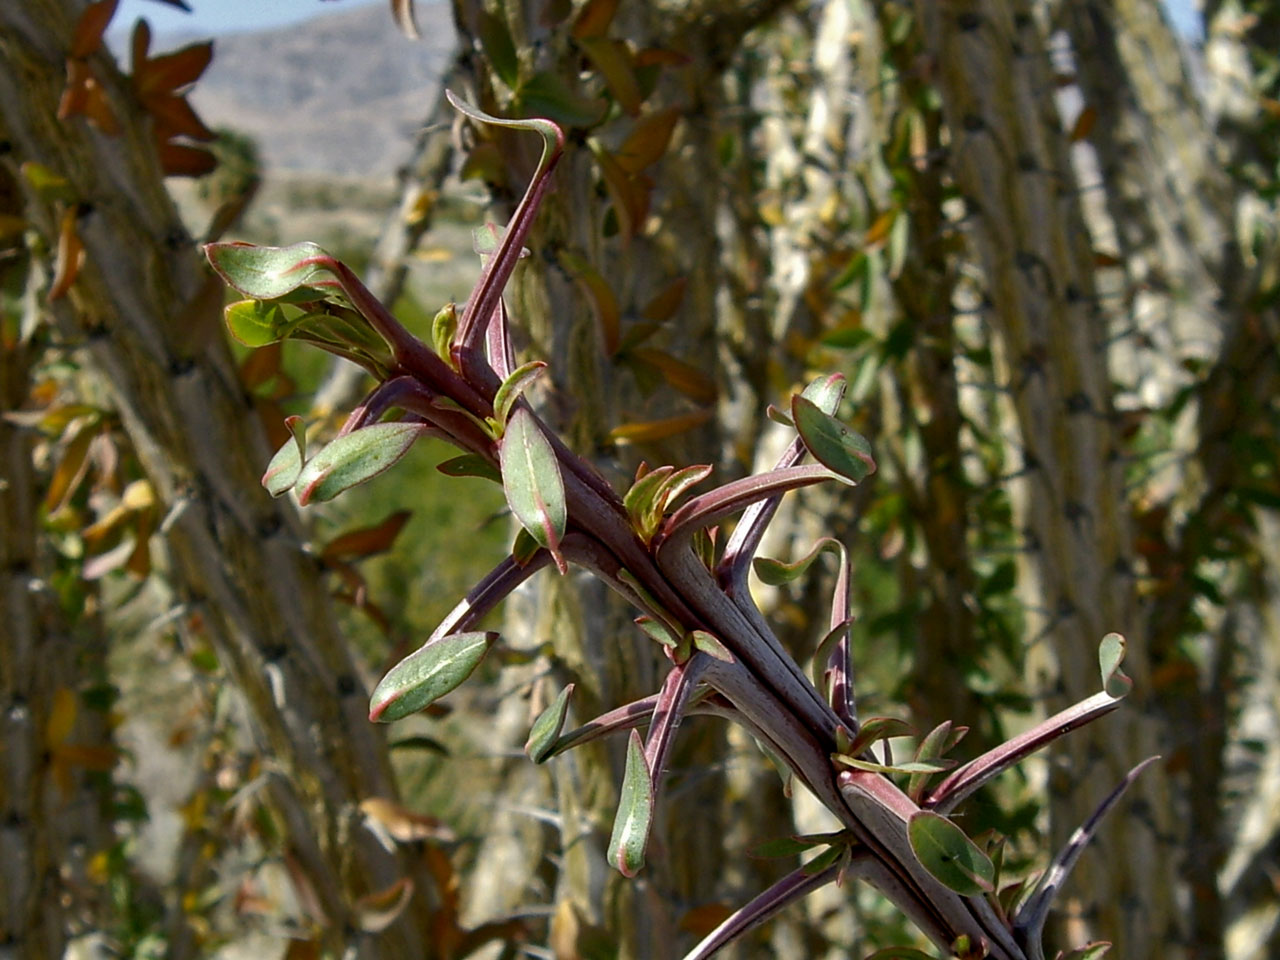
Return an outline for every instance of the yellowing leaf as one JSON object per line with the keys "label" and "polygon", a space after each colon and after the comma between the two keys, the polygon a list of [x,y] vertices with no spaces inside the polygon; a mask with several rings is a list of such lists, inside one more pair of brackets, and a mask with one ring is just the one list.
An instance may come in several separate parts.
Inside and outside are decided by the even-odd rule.
{"label": "yellowing leaf", "polygon": [[76,229],[77,213],[75,206],[64,211],[61,219],[55,264],[54,277],[48,295],[48,301],[53,302],[66,295],[82,267],[85,259],[85,249]]}
{"label": "yellowing leaf", "polygon": [[891,209],[879,215],[867,229],[864,236],[864,246],[871,247],[882,245],[887,238],[892,227],[898,215],[897,209]]}
{"label": "yellowing leaf", "polygon": [[704,409],[658,420],[622,424],[609,431],[608,439],[615,443],[649,443],[668,438],[695,428],[708,421],[712,415],[711,409]]}
{"label": "yellowing leaf", "polygon": [[380,797],[371,797],[362,801],[359,806],[362,813],[384,830],[393,839],[404,844],[429,839],[448,841],[454,839],[453,831],[445,824],[433,817],[416,813],[386,798]]}
{"label": "yellowing leaf", "polygon": [[355,915],[357,924],[361,930],[371,933],[379,933],[390,927],[399,917],[413,897],[414,885],[410,877],[403,877],[384,889],[361,897],[355,903]]}
{"label": "yellowing leaf", "polygon": [[669,145],[674,128],[680,114],[678,108],[669,108],[646,115],[637,120],[631,132],[623,142],[616,155],[617,162],[628,173],[639,173],[659,160],[665,153]]}

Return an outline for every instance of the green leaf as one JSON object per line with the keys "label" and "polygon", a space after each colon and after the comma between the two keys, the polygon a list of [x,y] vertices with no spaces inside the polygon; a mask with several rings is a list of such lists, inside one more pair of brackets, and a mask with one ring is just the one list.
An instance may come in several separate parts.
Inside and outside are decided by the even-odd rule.
{"label": "green leaf", "polygon": [[792,398],[792,418],[801,437],[809,451],[817,460],[829,469],[855,483],[876,470],[869,443],[860,435],[821,409],[813,402],[802,396]]}
{"label": "green leaf", "polygon": [[447,476],[454,477],[480,477],[501,484],[502,476],[498,469],[482,456],[478,454],[465,454],[442,462],[437,465],[437,470]]}
{"label": "green leaf", "polygon": [[1058,955],[1059,960],[1098,960],[1111,950],[1112,943],[1105,941],[1095,941],[1074,949],[1067,953]]}
{"label": "green leaf", "polygon": [[662,513],[661,493],[674,468],[670,466],[662,466],[650,471],[635,481],[624,496],[624,507],[635,531],[645,543],[648,543],[656,532]]}
{"label": "green leaf", "polygon": [[930,811],[921,810],[912,816],[908,825],[909,840],[914,854],[920,862],[938,881],[962,896],[978,896],[993,889],[994,867],[988,856],[972,842],[961,828],[948,819]]}
{"label": "green leaf", "polygon": [[227,306],[224,312],[225,322],[233,338],[248,347],[262,347],[285,339],[296,324],[289,321],[280,305],[251,299],[238,301]]}
{"label": "green leaf", "polygon": [[314,243],[304,242],[285,247],[260,246],[241,243],[212,243],[205,246],[205,253],[214,270],[231,286],[248,297],[265,300],[281,297],[330,272],[327,264],[333,262],[331,255]]}
{"label": "green leaf", "polygon": [[776,859],[796,856],[816,846],[830,843],[836,834],[817,834],[815,835],[795,835],[770,839],[757,844],[749,849],[748,856],[757,859]]}
{"label": "green leaf", "polygon": [[509,89],[514,91],[517,87],[519,78],[519,64],[516,49],[504,20],[491,12],[482,8],[479,15],[477,35],[486,56],[495,73]]}
{"label": "green leaf", "polygon": [[[952,722],[948,720],[939,724],[920,742],[915,757],[915,761],[933,761],[943,756],[951,734]],[[913,773],[908,783],[907,792],[909,797],[918,802],[931,776],[930,772]]]}
{"label": "green leaf", "polygon": [[291,432],[291,439],[284,444],[272,458],[261,480],[262,484],[273,497],[278,497],[294,487],[305,462],[306,442],[306,429],[301,416],[289,416],[285,421]]}
{"label": "green leaf", "polygon": [[825,537],[817,542],[806,555],[790,563],[764,557],[753,559],[753,570],[762,582],[770,586],[780,586],[792,582],[802,576],[819,556],[826,551],[843,554],[845,547],[833,538]]}
{"label": "green leaf", "polygon": [[451,302],[439,310],[433,318],[431,333],[433,346],[436,353],[447,363],[451,363],[451,345],[458,326],[457,305]]}
{"label": "green leaf", "polygon": [[512,413],[499,449],[502,478],[507,501],[517,519],[537,542],[552,553],[562,574],[567,569],[559,552],[559,545],[567,526],[567,511],[563,482],[555,452],[533,414],[526,408],[520,407]]}
{"label": "green leaf", "polygon": [[363,483],[386,470],[402,457],[426,428],[425,424],[396,422],[373,424],[336,438],[305,465],[296,481],[299,503],[305,505],[314,501],[327,501],[353,486]]}
{"label": "green leaf", "polygon": [[619,804],[607,853],[608,861],[627,877],[634,877],[643,866],[646,846],[651,825],[654,799],[652,777],[647,764],[639,732],[633,729],[628,742],[626,763]]}
{"label": "green leaf", "polygon": [[725,645],[715,636],[705,631],[695,629],[691,634],[692,641],[695,648],[717,660],[728,663],[732,663],[736,660],[733,655]]}
{"label": "green leaf", "polygon": [[422,709],[459,686],[474,670],[499,635],[493,632],[469,632],[449,635],[429,642],[396,665],[379,682],[371,695],[369,717],[371,721],[390,722],[403,718]]}
{"label": "green leaf", "polygon": [[494,418],[499,425],[505,425],[510,415],[512,407],[532,382],[546,369],[547,365],[544,361],[536,360],[525,364],[513,371],[499,387],[495,394],[493,403],[494,411]]}
{"label": "green leaf", "polygon": [[593,127],[603,119],[607,110],[607,103],[601,99],[580,94],[554,72],[542,71],[527,79],[521,84],[518,99],[521,109],[526,113],[548,117],[568,127],[587,128]]}
{"label": "green leaf", "polygon": [[954,768],[956,765],[955,761],[942,759],[926,760],[916,760],[892,764],[882,764],[843,754],[838,754],[833,757],[834,761],[850,768],[868,772],[887,774],[933,774]]}
{"label": "green leaf", "polygon": [[860,753],[877,740],[909,734],[912,730],[909,724],[899,718],[883,717],[870,717],[862,723],[856,736],[847,752],[852,755],[856,755]]}
{"label": "green leaf", "polygon": [[501,118],[490,115],[457,97],[452,91],[446,91],[446,96],[454,107],[472,120],[482,123],[522,130],[531,130],[540,134],[544,141],[544,149],[536,171],[532,179],[537,180],[549,165],[553,156],[561,150],[562,134],[555,124],[549,120],[537,118],[525,119],[517,119]]}
{"label": "green leaf", "polygon": [[544,710],[533,724],[524,749],[527,756],[535,763],[541,763],[548,758],[551,749],[562,731],[566,717],[571,696],[576,685],[570,683],[561,692],[556,699]]}
{"label": "green leaf", "polygon": [[635,619],[637,626],[651,639],[664,646],[674,648],[678,647],[681,638],[675,635],[662,621],[646,616],[642,616]]}
{"label": "green leaf", "polygon": [[813,876],[833,865],[849,850],[847,845],[838,844],[832,846],[803,865],[801,869],[806,875]]}
{"label": "green leaf", "polygon": [[512,559],[521,567],[527,566],[541,547],[528,532],[522,527],[516,532],[511,552]]}
{"label": "green leaf", "polygon": [[834,415],[846,390],[846,378],[840,374],[830,374],[814,380],[806,386],[800,395],[815,405],[823,412],[829,415]]}
{"label": "green leaf", "polygon": [[1126,641],[1122,635],[1113,632],[1106,635],[1101,642],[1099,649],[1099,661],[1103,685],[1107,694],[1117,699],[1123,698],[1131,691],[1133,683],[1120,667],[1125,655]]}

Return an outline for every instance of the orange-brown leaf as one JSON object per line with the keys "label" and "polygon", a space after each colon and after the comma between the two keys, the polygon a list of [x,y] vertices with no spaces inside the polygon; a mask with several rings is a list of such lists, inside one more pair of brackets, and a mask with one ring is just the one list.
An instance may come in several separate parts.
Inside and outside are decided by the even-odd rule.
{"label": "orange-brown leaf", "polygon": [[716,399],[718,392],[715,382],[701,369],[683,361],[665,351],[648,348],[632,350],[629,355],[635,360],[647,364],[657,370],[669,385],[702,405],[711,404]]}
{"label": "orange-brown leaf", "polygon": [[414,887],[413,881],[408,877],[403,877],[384,889],[361,897],[354,904],[356,921],[361,930],[371,933],[379,933],[391,926],[399,917],[412,898]]}
{"label": "orange-brown leaf", "polygon": [[141,18],[136,21],[131,38],[131,69],[135,77],[135,82],[139,70],[143,69],[149,52],[151,37],[151,32],[148,22]]}
{"label": "orange-brown leaf", "polygon": [[133,81],[136,92],[143,99],[158,93],[172,93],[193,83],[201,76],[211,62],[213,54],[213,45],[210,41],[190,45],[175,52],[133,62]]}
{"label": "orange-brown leaf", "polygon": [[572,38],[579,40],[603,36],[607,31],[617,11],[619,0],[588,0],[581,9],[571,29]]}
{"label": "orange-brown leaf", "polygon": [[645,115],[637,120],[632,130],[622,144],[616,155],[617,162],[627,172],[633,174],[639,173],[659,160],[667,151],[675,125],[681,112],[676,108],[669,108]]}
{"label": "orange-brown leaf", "polygon": [[168,94],[152,94],[142,100],[144,106],[154,121],[154,133],[157,139],[165,141],[181,136],[200,141],[209,141],[215,139],[215,134],[203,123],[187,101],[185,97]]}
{"label": "orange-brown leaf", "polygon": [[381,797],[368,797],[358,805],[362,813],[385,831],[393,839],[404,844],[429,839],[447,841],[454,839],[454,833],[448,826],[436,818],[414,812],[389,799]]}
{"label": "orange-brown leaf", "polygon": [[893,208],[880,214],[867,229],[864,236],[864,246],[869,247],[877,247],[885,242],[898,215],[898,211]]}
{"label": "orange-brown leaf", "polygon": [[70,58],[67,62],[67,84],[60,99],[57,116],[64,120],[76,115],[82,115],[106,134],[112,136],[119,132],[119,124],[102,87],[86,61]]}
{"label": "orange-brown leaf", "polygon": [[620,338],[620,312],[616,296],[605,278],[586,260],[568,251],[562,251],[559,258],[561,265],[581,283],[590,296],[600,327],[602,341],[606,354],[612,356],[617,350]]}
{"label": "orange-brown leaf", "polygon": [[246,356],[239,369],[241,383],[248,391],[253,391],[267,383],[280,372],[281,366],[283,341],[278,341],[253,350]]}
{"label": "orange-brown leaf", "polygon": [[652,182],[642,175],[632,176],[618,163],[617,159],[597,143],[592,141],[592,150],[603,176],[619,222],[619,229],[623,238],[628,241],[637,234],[643,225],[648,212],[649,198]]}
{"label": "orange-brown leaf", "polygon": [[70,57],[80,59],[88,58],[101,47],[103,35],[117,8],[118,0],[99,0],[85,8],[76,24],[69,52]]}
{"label": "orange-brown leaf", "polygon": [[340,535],[328,543],[321,552],[321,560],[350,560],[364,558],[388,550],[411,516],[411,510],[401,510],[390,515],[375,525],[351,531]]}
{"label": "orange-brown leaf", "polygon": [[601,36],[578,39],[578,44],[602,76],[609,91],[628,115],[637,116],[643,97],[636,75],[630,47],[624,41]]}
{"label": "orange-brown leaf", "polygon": [[650,300],[641,310],[641,315],[644,319],[657,323],[662,323],[669,319],[675,313],[683,299],[687,283],[687,277],[678,277]]}
{"label": "orange-brown leaf", "polygon": [[1087,139],[1096,125],[1098,114],[1096,108],[1087,105],[1078,115],[1070,135],[1070,141],[1074,143]]}
{"label": "orange-brown leaf", "polygon": [[211,152],[202,148],[171,142],[162,142],[157,145],[161,167],[165,175],[197,177],[211,172],[217,165],[217,160]]}
{"label": "orange-brown leaf", "polygon": [[709,420],[713,414],[709,408],[658,420],[626,423],[613,428],[607,437],[614,443],[649,443],[668,438],[695,428]]}
{"label": "orange-brown leaf", "polygon": [[706,936],[732,914],[733,909],[724,903],[713,902],[689,909],[680,919],[678,925],[680,930],[687,932],[700,939]]}
{"label": "orange-brown leaf", "polygon": [[68,440],[62,450],[61,456],[51,476],[43,506],[49,514],[63,507],[79,486],[88,469],[88,454],[93,438],[98,431],[100,424],[91,420],[74,427],[75,432]]}
{"label": "orange-brown leaf", "polygon": [[634,57],[634,64],[637,69],[650,66],[684,66],[690,63],[691,59],[688,55],[677,51],[658,48],[646,48],[637,52]]}

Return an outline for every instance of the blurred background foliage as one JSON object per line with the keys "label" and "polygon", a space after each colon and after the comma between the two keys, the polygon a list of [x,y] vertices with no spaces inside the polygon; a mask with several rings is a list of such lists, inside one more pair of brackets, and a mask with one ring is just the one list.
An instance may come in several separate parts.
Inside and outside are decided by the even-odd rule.
{"label": "blurred background foliage", "polygon": [[[873,441],[880,471],[849,496],[806,491],[784,507],[764,552],[789,559],[829,532],[853,551],[858,696],[864,714],[900,716],[922,733],[945,718],[969,726],[969,756],[1096,686],[1092,650],[1109,629],[1128,634],[1136,694],[1118,717],[979,795],[964,818],[968,833],[1005,832],[1011,869],[1031,872],[1137,758],[1162,756],[1083,864],[1058,920],[1061,944],[1105,936],[1123,957],[1280,957],[1275,864],[1280,835],[1277,398],[1280,15],[1268,2],[1209,0],[1200,38],[1181,37],[1150,0],[901,2],[459,1],[417,10],[421,24],[452,20],[458,43],[442,79],[493,114],[552,116],[570,132],[557,183],[509,297],[525,357],[551,361],[538,409],[619,485],[645,462],[713,462],[722,480],[771,463],[782,440],[763,412],[820,372],[849,378],[845,417]],[[478,273],[469,228],[508,217],[537,156],[518,134],[464,128],[439,101],[423,119],[399,178],[272,174],[249,135],[205,127],[185,99],[210,59],[203,44],[116,58],[98,44],[114,4],[35,0],[0,11],[0,444],[3,564],[0,759],[0,956],[674,957],[793,864],[750,857],[758,841],[827,825],[805,796],[791,796],[752,742],[703,718],[686,725],[650,867],[626,883],[603,866],[622,757],[598,744],[537,770],[519,752],[531,720],[565,682],[578,683],[577,719],[653,690],[662,662],[596,584],[544,575],[506,604],[497,656],[443,707],[381,733],[362,721],[365,690],[508,550],[513,530],[497,489],[435,471],[445,452],[426,442],[387,476],[302,516],[255,485],[290,413],[328,437],[366,385],[295,343],[247,352],[220,331],[221,290],[200,264],[198,240],[317,241],[345,260],[419,333]],[[739,948],[739,956],[862,957],[894,944],[926,945],[869,890],[829,889],[775,919]],[[756,588],[780,635],[803,664],[820,634],[831,569],[788,589]]]}

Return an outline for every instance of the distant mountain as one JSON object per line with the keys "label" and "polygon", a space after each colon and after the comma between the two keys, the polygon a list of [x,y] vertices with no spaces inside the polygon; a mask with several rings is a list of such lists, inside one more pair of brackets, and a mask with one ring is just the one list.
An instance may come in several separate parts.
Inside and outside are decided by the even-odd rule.
{"label": "distant mountain", "polygon": [[[216,39],[214,62],[196,85],[191,101],[208,126],[233,128],[256,138],[267,169],[350,175],[388,176],[406,159],[414,130],[424,122],[433,103],[442,74],[453,51],[455,35],[448,3],[418,1],[415,11],[423,39],[411,42],[398,32],[384,3],[323,15],[304,23],[269,31],[230,34]],[[188,39],[158,38],[152,49],[162,51]]]}

